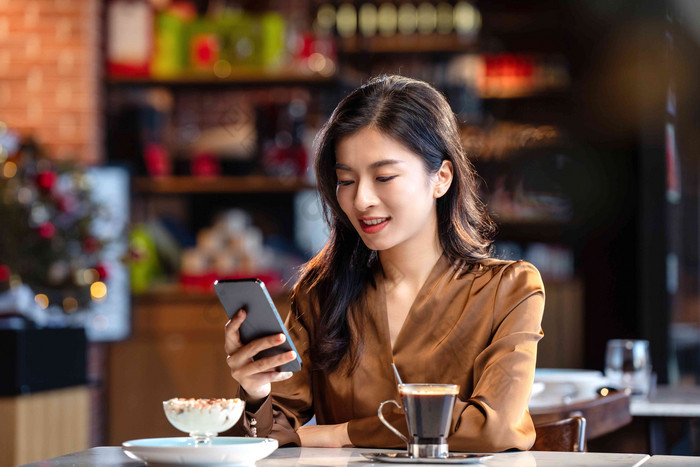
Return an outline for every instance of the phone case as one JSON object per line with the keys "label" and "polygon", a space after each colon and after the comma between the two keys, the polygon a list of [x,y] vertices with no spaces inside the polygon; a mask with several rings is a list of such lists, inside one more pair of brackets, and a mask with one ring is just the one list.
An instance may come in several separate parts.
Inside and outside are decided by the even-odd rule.
{"label": "phone case", "polygon": [[246,344],[256,339],[274,334],[285,333],[286,341],[275,347],[259,352],[254,358],[255,360],[293,350],[297,355],[296,359],[279,367],[278,371],[299,371],[301,367],[301,359],[277,310],[263,282],[255,278],[243,279],[219,280],[215,282],[214,289],[229,318],[231,318],[242,308],[247,309],[247,316],[239,331],[242,343]]}

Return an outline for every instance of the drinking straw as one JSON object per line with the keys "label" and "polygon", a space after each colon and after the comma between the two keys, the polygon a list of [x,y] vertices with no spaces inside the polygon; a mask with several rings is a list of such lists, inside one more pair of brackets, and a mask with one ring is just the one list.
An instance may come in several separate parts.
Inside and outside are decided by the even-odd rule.
{"label": "drinking straw", "polygon": [[396,366],[394,362],[392,360],[392,367],[398,384],[401,385],[403,384],[401,378],[399,374]]}

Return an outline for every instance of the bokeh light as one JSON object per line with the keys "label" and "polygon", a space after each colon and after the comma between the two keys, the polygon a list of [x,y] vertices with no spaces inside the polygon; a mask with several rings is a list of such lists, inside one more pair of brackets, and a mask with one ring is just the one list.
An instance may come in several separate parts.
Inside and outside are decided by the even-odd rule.
{"label": "bokeh light", "polygon": [[337,10],[336,23],[336,29],[339,35],[343,37],[350,37],[355,34],[357,27],[357,13],[354,6],[349,3],[342,3]]}
{"label": "bokeh light", "polygon": [[377,32],[378,24],[378,13],[376,5],[369,3],[363,3],[359,10],[359,29],[363,36],[368,37],[374,36]]}
{"label": "bokeh light", "polygon": [[3,166],[3,176],[6,178],[11,178],[15,176],[17,172],[17,167],[15,163],[11,161],[7,161]]}
{"label": "bokeh light", "polygon": [[38,231],[40,236],[46,239],[50,239],[54,236],[56,232],[56,228],[54,224],[50,222],[46,222],[42,224],[39,227]]}
{"label": "bokeh light", "polygon": [[78,269],[73,272],[73,281],[76,285],[80,286],[84,286],[89,284],[88,283],[85,279],[85,270],[83,269]]}
{"label": "bokeh light", "polygon": [[20,188],[17,194],[18,201],[22,204],[27,204],[31,203],[34,199],[34,192],[28,187],[24,187]]}
{"label": "bokeh light", "polygon": [[66,313],[72,313],[78,310],[78,301],[73,297],[66,297],[63,301],[63,308]]}
{"label": "bokeh light", "polygon": [[325,64],[323,68],[320,72],[324,77],[330,77],[335,73],[336,67],[334,61],[330,59],[326,59]]}
{"label": "bokeh light", "polygon": [[92,268],[86,270],[84,270],[83,275],[84,283],[87,284],[91,284],[99,280],[99,273],[96,269]]}
{"label": "bokeh light", "polygon": [[386,2],[381,4],[378,10],[378,28],[382,36],[388,37],[393,35],[396,33],[398,18],[398,14],[396,6],[391,3]]}
{"label": "bokeh light", "polygon": [[315,72],[319,72],[323,69],[325,65],[326,59],[322,54],[318,53],[314,53],[309,56],[308,63],[310,69]]}
{"label": "bokeh light", "polygon": [[23,282],[20,276],[16,274],[12,274],[9,280],[10,288],[15,289],[21,286]]}
{"label": "bokeh light", "polygon": [[332,30],[335,25],[336,19],[336,14],[335,7],[330,4],[324,4],[319,7],[317,14],[317,21],[320,27],[327,31]]}
{"label": "bokeh light", "polygon": [[232,67],[229,61],[220,59],[213,66],[213,71],[215,75],[219,78],[225,78],[229,77],[232,71]]}
{"label": "bokeh light", "polygon": [[104,331],[109,328],[110,322],[108,317],[104,315],[98,315],[94,317],[93,322],[93,328],[98,331]]}
{"label": "bokeh light", "polygon": [[34,299],[35,301],[42,309],[46,309],[49,305],[49,300],[46,294],[37,294]]}
{"label": "bokeh light", "polygon": [[[47,208],[42,204],[37,204],[32,206],[29,218],[31,226],[39,226],[46,222],[48,222],[50,218],[50,214]],[[18,199],[19,201],[19,194]]]}
{"label": "bokeh light", "polygon": [[471,4],[465,1],[460,1],[455,6],[453,11],[454,19],[454,28],[458,34],[466,34],[468,35],[477,33],[481,26],[481,16],[478,10]]}
{"label": "bokeh light", "polygon": [[424,2],[418,6],[418,31],[422,34],[429,34],[435,31],[437,26],[437,12],[436,8],[432,3]]}
{"label": "bokeh light", "polygon": [[415,33],[417,26],[417,11],[415,6],[411,3],[402,3],[398,10],[398,29],[401,34],[411,34]]}
{"label": "bokeh light", "polygon": [[100,281],[95,281],[90,287],[91,296],[94,301],[102,301],[106,298],[107,292],[107,288],[104,283]]}
{"label": "bokeh light", "polygon": [[440,2],[436,8],[437,17],[436,18],[436,24],[438,33],[443,34],[448,34],[452,32],[453,24],[453,8],[451,4],[444,2]]}

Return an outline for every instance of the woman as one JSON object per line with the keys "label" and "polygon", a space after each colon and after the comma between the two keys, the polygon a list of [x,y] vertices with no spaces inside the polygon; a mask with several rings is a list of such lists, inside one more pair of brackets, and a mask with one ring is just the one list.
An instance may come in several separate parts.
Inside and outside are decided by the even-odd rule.
{"label": "woman", "polygon": [[[283,335],[270,336],[242,346],[237,331],[246,314],[240,312],[226,325],[226,360],[248,406],[238,428],[241,433],[277,438],[281,445],[399,447],[403,443],[378,420],[377,411],[380,401],[399,398],[390,363],[395,362],[404,382],[451,383],[461,386],[454,412],[448,442],[451,451],[489,452],[531,448],[536,435],[527,408],[532,384],[545,295],[538,271],[529,263],[499,261],[488,257],[493,226],[477,197],[474,172],[461,147],[456,120],[445,98],[427,83],[398,76],[386,76],[372,80],[343,99],[317,137],[315,145],[317,179],[327,221],[332,229],[326,247],[306,265],[294,290],[287,328],[303,360],[302,370],[293,374],[274,370],[295,357],[291,352],[253,362],[252,355],[282,342]],[[407,431],[403,413],[384,411],[390,423]],[[318,425],[302,426],[315,415]]]}

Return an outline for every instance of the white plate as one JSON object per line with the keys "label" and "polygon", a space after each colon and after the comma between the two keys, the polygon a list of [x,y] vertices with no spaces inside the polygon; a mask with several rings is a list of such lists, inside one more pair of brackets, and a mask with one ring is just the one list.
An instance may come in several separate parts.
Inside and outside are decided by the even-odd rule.
{"label": "white plate", "polygon": [[392,452],[369,452],[360,454],[368,459],[377,462],[411,464],[475,464],[492,457],[492,455],[486,454],[478,454],[450,453],[447,458],[411,458],[407,452],[390,453]]}
{"label": "white plate", "polygon": [[534,380],[544,382],[572,382],[596,380],[604,379],[603,373],[597,370],[577,369],[541,369],[537,368],[535,372]]}
{"label": "white plate", "polygon": [[[578,401],[591,399],[598,396],[597,389],[610,385],[601,371],[576,369],[537,369],[535,373],[532,396],[529,405],[530,409],[574,403]],[[544,384],[544,388],[536,393],[534,388]]]}
{"label": "white plate", "polygon": [[173,437],[171,438],[155,438],[132,440],[123,443],[122,448],[126,455],[133,459],[151,464],[218,465],[253,466],[256,461],[266,457],[278,448],[277,440],[265,438],[229,437],[215,437],[210,446],[201,446],[195,447],[192,438],[184,437]]}

